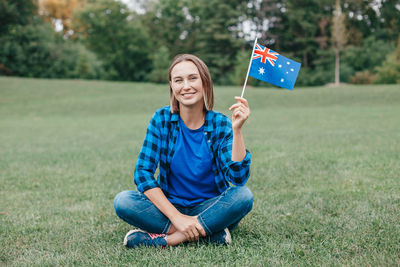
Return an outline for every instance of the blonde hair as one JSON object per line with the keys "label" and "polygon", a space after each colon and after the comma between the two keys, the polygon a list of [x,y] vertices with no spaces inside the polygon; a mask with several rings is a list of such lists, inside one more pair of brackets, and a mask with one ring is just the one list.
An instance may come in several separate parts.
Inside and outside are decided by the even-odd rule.
{"label": "blonde hair", "polygon": [[[190,54],[180,54],[175,57],[172,62],[169,68],[168,77],[170,84],[172,80],[171,75],[172,69],[179,63],[186,61],[192,62],[197,68],[199,72],[203,87],[204,105],[204,109],[207,111],[213,109],[214,101],[214,96],[212,79],[207,66],[201,59],[194,55]],[[170,105],[171,113],[179,113],[179,103],[175,97],[172,90],[171,85],[170,86]]]}

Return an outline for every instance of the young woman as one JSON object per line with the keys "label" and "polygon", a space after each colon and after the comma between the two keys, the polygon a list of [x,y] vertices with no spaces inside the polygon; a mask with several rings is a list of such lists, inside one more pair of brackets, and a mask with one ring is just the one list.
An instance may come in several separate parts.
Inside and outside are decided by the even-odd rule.
{"label": "young woman", "polygon": [[[169,69],[170,105],[156,111],[148,126],[145,139],[137,160],[134,178],[138,191],[123,191],[116,196],[114,202],[116,214],[123,220],[139,229],[129,231],[124,238],[124,245],[128,247],[145,246],[173,246],[185,242],[195,241],[199,239],[218,244],[227,244],[231,242],[230,232],[252,208],[253,196],[250,190],[244,186],[250,174],[250,154],[245,148],[242,132],[242,127],[250,113],[249,106],[245,98],[235,97],[237,102],[229,108],[233,110],[232,122],[223,114],[212,111],[214,98],[212,81],[207,66],[198,57],[188,54],[176,56]],[[153,179],[157,167],[159,167],[158,180]]]}

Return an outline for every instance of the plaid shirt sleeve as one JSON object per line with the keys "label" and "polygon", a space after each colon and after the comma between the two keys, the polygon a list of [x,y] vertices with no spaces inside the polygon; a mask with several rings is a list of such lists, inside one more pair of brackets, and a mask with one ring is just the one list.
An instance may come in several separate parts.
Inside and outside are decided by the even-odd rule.
{"label": "plaid shirt sleeve", "polygon": [[218,136],[219,139],[222,139],[218,150],[220,165],[226,179],[233,184],[237,186],[243,186],[247,181],[250,175],[251,153],[246,149],[246,154],[243,160],[238,162],[231,160],[232,150],[232,146],[233,136],[231,124],[229,120],[218,123],[224,127],[221,127],[221,131]]}
{"label": "plaid shirt sleeve", "polygon": [[137,160],[134,175],[134,181],[137,186],[138,191],[142,193],[147,190],[160,186],[154,176],[160,158],[161,142],[161,137],[160,128],[158,125],[160,121],[160,115],[156,112],[153,116],[148,126],[145,138],[140,152]]}

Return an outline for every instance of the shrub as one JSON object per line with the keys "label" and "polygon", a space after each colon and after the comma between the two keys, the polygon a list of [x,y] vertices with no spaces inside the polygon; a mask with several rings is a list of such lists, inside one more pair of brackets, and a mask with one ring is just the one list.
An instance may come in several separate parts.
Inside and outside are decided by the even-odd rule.
{"label": "shrub", "polygon": [[153,69],[148,76],[148,80],[149,80],[156,83],[166,83],[168,80],[168,73],[170,61],[170,57],[168,48],[165,46],[161,46],[158,50],[153,56]]}
{"label": "shrub", "polygon": [[104,74],[101,61],[99,61],[94,53],[88,50],[82,45],[78,43],[71,43],[67,42],[62,45],[60,52],[59,60],[57,60],[57,65],[59,68],[59,72],[62,77],[69,78],[96,79],[104,78]]}
{"label": "shrub", "polygon": [[341,62],[345,63],[349,66],[356,71],[361,71],[368,70],[372,71],[384,61],[386,56],[393,51],[394,47],[392,43],[382,40],[377,39],[375,36],[369,36],[363,40],[362,46],[358,47],[349,47],[343,51],[341,58]]}
{"label": "shrub", "polygon": [[355,84],[372,84],[376,78],[377,77],[368,70],[364,71],[357,72],[351,77],[350,78],[350,83]]}
{"label": "shrub", "polygon": [[235,85],[242,86],[244,83],[246,76],[248,68],[250,55],[249,51],[245,50],[240,50],[236,55],[235,59],[234,68],[233,72],[230,73],[230,79],[231,83]]}
{"label": "shrub", "polygon": [[298,78],[296,82],[296,86],[314,86],[323,85],[327,83],[332,83],[334,78],[334,73],[332,68],[332,70],[328,69],[326,69],[322,66],[318,66],[313,69],[305,67],[301,67]]}
{"label": "shrub", "polygon": [[13,26],[8,33],[0,38],[0,63],[1,65],[0,74],[31,77],[46,78],[83,78],[88,79],[97,78],[101,78],[102,72],[101,62],[99,62],[94,54],[81,45],[66,41],[56,35],[52,29],[51,26],[41,21],[35,21],[34,23],[25,26],[19,25]]}
{"label": "shrub", "polygon": [[376,68],[377,72],[377,78],[374,82],[378,84],[384,83],[382,84],[393,84],[400,83],[400,51],[394,51],[394,52],[388,55],[385,62],[381,66]]}

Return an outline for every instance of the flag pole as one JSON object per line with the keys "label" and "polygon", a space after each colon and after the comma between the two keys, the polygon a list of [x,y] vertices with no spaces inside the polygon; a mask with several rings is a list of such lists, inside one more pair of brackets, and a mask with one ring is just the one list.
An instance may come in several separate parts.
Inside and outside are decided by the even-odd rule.
{"label": "flag pole", "polygon": [[251,65],[252,59],[254,52],[255,47],[257,43],[257,36],[254,42],[252,53],[251,53],[249,65],[245,81],[243,87],[241,95],[242,98],[244,94],[244,93],[248,78]]}

